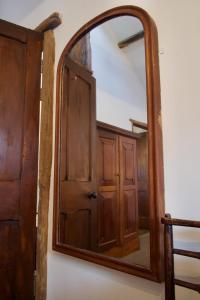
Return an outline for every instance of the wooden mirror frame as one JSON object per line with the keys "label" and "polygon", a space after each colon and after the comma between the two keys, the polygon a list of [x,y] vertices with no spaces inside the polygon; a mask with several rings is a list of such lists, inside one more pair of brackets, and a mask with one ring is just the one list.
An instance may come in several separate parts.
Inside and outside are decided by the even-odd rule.
{"label": "wooden mirror frame", "polygon": [[[54,189],[54,213],[53,236],[53,249],[59,252],[73,256],[98,264],[124,272],[145,278],[151,280],[160,282],[163,281],[163,228],[161,224],[161,217],[164,217],[164,202],[163,157],[162,140],[161,117],[160,85],[159,74],[158,47],[157,29],[152,19],[147,12],[140,8],[135,6],[121,6],[109,10],[96,17],[83,26],[71,39],[64,49],[59,61],[57,72],[56,130],[55,149],[55,166]],[[146,268],[138,265],[131,265],[127,263],[86,250],[77,248],[59,243],[58,237],[59,195],[59,162],[60,140],[60,123],[61,119],[60,115],[61,111],[60,107],[62,94],[61,88],[62,76],[62,68],[65,58],[77,41],[94,28],[99,25],[110,19],[126,15],[136,17],[142,22],[144,29],[146,73],[146,80],[148,128],[149,170],[149,205],[150,209],[149,213],[150,217],[150,268]]]}

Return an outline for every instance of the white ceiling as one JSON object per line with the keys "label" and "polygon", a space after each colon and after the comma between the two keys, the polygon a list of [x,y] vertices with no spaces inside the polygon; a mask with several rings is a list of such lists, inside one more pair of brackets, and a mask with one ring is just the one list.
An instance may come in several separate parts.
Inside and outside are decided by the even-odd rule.
{"label": "white ceiling", "polygon": [[143,26],[141,22],[138,18],[131,16],[121,16],[112,19],[100,25],[108,29],[112,30],[113,34],[114,34],[116,39],[118,42],[127,38],[143,30]]}

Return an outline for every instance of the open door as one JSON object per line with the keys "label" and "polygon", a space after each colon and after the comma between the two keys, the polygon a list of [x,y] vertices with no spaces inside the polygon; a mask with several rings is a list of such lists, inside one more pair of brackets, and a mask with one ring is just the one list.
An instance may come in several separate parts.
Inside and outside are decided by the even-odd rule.
{"label": "open door", "polygon": [[36,211],[38,148],[39,109],[40,87],[40,68],[42,45],[42,35],[38,33],[10,23],[0,20],[0,299],[5,300],[30,300],[34,298],[35,243],[36,239]]}
{"label": "open door", "polygon": [[97,229],[96,212],[97,208],[96,199],[96,171],[95,166],[96,150],[96,110],[95,87],[95,80],[90,71],[66,57],[63,72],[63,83],[61,115],[61,144],[60,149],[61,153],[60,166],[60,229],[59,227],[60,242],[66,244],[76,247],[89,250],[95,249],[97,245]]}

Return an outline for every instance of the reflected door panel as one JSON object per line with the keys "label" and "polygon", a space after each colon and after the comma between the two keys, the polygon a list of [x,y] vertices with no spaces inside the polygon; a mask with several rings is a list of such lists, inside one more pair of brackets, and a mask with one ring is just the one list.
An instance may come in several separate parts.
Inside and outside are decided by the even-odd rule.
{"label": "reflected door panel", "polygon": [[122,223],[123,221],[122,229],[123,229],[122,233],[122,237],[125,241],[129,241],[133,240],[133,249],[134,251],[138,244],[138,211],[137,206],[138,208],[137,197],[137,184],[136,177],[137,179],[136,158],[136,140],[130,138],[119,136],[120,152],[120,185],[122,208],[121,213],[122,211]]}
{"label": "reflected door panel", "polygon": [[122,136],[118,133],[114,133],[108,130],[110,129],[101,128],[98,124],[97,141],[97,177],[98,199],[98,207],[99,245],[99,249],[103,254],[115,257],[123,257],[138,249],[139,247],[138,228],[137,189],[136,180],[137,176],[136,163],[136,143],[135,139]]}
{"label": "reflected door panel", "polygon": [[60,227],[59,229],[61,242],[77,247],[87,249],[95,249],[97,240],[96,235],[96,204],[94,199],[89,196],[89,193],[96,191],[96,185],[95,160],[95,138],[96,132],[95,127],[96,121],[95,114],[95,81],[90,72],[68,58],[66,58],[64,69],[62,113],[61,148],[61,169],[62,179],[60,185]]}
{"label": "reflected door panel", "polygon": [[107,132],[103,130],[98,130],[97,135],[97,175],[98,197],[98,224],[99,230],[98,243],[99,251],[107,250],[119,244],[119,181],[117,176],[119,171],[118,160],[118,140],[117,135]]}

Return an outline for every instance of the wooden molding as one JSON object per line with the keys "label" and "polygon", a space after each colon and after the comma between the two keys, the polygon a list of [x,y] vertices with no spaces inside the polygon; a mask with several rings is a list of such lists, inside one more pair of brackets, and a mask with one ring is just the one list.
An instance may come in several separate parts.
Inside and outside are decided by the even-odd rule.
{"label": "wooden molding", "polygon": [[47,253],[48,231],[48,219],[49,203],[50,183],[52,159],[52,138],[53,106],[53,97],[54,75],[55,46],[54,34],[53,31],[48,31],[44,33],[43,58],[43,81],[41,93],[41,108],[40,131],[39,171],[39,197],[38,220],[37,254],[36,264],[37,264],[36,268],[37,272],[36,277],[36,300],[46,300],[47,274]]}
{"label": "wooden molding", "polygon": [[35,29],[36,31],[43,32],[43,33],[49,30],[52,30],[59,26],[62,22],[62,20],[60,14],[56,12],[55,12],[52,14],[46,19],[39,24]]}
{"label": "wooden molding", "polygon": [[109,124],[99,121],[96,122],[98,128],[101,128],[109,131],[112,132],[119,134],[123,134],[121,135],[126,136],[133,138],[138,139],[142,136],[140,134],[136,133],[134,133],[131,131],[126,130]]}
{"label": "wooden molding", "polygon": [[145,130],[148,130],[148,125],[146,123],[138,121],[133,119],[129,119],[129,121],[133,124],[131,125]]}
{"label": "wooden molding", "polygon": [[141,31],[131,36],[126,39],[123,40],[118,43],[118,47],[121,48],[123,48],[134,42],[135,42],[143,38],[144,38],[144,31]]}

